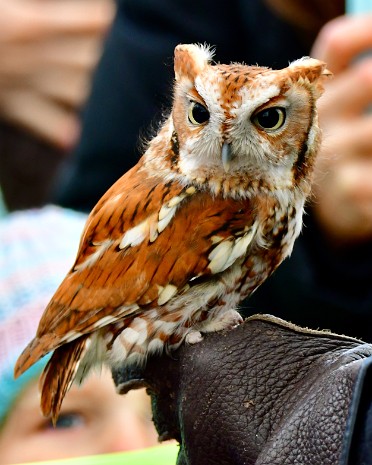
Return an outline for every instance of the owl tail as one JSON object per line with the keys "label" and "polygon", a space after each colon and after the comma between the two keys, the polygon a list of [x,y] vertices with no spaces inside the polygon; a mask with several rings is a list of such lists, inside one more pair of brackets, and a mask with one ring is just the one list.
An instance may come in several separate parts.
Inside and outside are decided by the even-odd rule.
{"label": "owl tail", "polygon": [[[80,362],[83,359],[89,345],[89,335],[85,335],[76,339],[57,348],[48,362],[40,378],[39,383],[41,394],[41,409],[44,416],[51,417],[54,425],[55,425],[61,408],[62,402],[71,385],[78,373]],[[83,370],[83,373],[80,374],[79,381],[82,381],[84,376],[88,370]]]}

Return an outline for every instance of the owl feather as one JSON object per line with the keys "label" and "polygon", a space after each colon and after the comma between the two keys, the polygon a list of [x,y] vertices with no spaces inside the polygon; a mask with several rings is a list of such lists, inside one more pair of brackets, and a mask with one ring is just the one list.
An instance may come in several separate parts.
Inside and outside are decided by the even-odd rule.
{"label": "owl feather", "polygon": [[322,94],[324,80],[330,75],[322,62],[308,58],[298,60],[281,70],[238,64],[213,64],[211,48],[191,44],[177,46],[175,50],[175,85],[172,111],[138,163],[112,186],[95,206],[87,221],[75,262],[48,305],[40,321],[36,336],[19,357],[14,371],[17,377],[44,355],[54,351],[40,380],[43,414],[56,420],[63,398],[74,379],[81,382],[95,365],[106,364],[113,369],[131,365],[143,365],[149,355],[175,349],[185,340],[191,343],[201,340],[203,333],[231,328],[243,321],[236,309],[241,300],[249,296],[277,267],[290,252],[301,228],[304,204],[309,193],[314,162],[321,140],[317,121],[316,100]]}

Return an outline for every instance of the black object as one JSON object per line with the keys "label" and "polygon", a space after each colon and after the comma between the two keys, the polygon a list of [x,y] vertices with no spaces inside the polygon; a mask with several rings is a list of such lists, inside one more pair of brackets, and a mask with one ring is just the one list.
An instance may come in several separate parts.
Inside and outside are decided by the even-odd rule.
{"label": "black object", "polygon": [[372,346],[351,338],[330,333],[304,329],[273,317],[255,315],[234,330],[206,335],[201,343],[194,345],[184,345],[170,357],[151,358],[143,371],[129,373],[122,370],[112,374],[120,392],[125,392],[133,387],[147,386],[152,397],[154,421],[161,439],[176,438],[181,444],[177,465],[252,465],[368,465],[372,464],[371,415]]}

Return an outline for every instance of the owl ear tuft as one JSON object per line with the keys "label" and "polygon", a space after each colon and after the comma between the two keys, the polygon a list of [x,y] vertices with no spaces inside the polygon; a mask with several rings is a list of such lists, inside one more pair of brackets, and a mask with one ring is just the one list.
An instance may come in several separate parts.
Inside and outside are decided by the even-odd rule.
{"label": "owl ear tuft", "polygon": [[206,44],[203,45],[199,44],[180,44],[175,48],[174,55],[174,67],[176,82],[186,78],[192,82],[193,82],[198,74],[212,61],[214,50]]}
{"label": "owl ear tuft", "polygon": [[298,81],[303,80],[306,82],[308,82],[314,86],[317,92],[316,97],[320,97],[324,90],[323,85],[325,81],[334,75],[326,68],[326,64],[319,60],[312,58],[308,57],[304,57],[291,63],[287,69],[289,70],[291,77],[293,81]]}

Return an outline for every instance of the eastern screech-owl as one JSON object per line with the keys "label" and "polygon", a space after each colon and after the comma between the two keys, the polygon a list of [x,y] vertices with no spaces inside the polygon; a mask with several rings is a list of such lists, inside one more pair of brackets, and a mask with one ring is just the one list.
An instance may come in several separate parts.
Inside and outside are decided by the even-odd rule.
{"label": "eastern screech-owl", "polygon": [[150,354],[176,348],[185,339],[193,343],[201,339],[201,333],[230,328],[240,323],[241,318],[235,309],[239,303],[261,284],[290,252],[301,228],[304,203],[309,192],[312,171],[320,140],[315,102],[322,92],[322,83],[329,74],[322,62],[308,58],[297,60],[282,70],[236,64],[224,65],[211,63],[212,53],[208,46],[180,45],[175,48],[175,87],[172,111],[136,166],[119,179],[101,199],[90,214],[82,237],[76,262],[58,289],[42,316],[36,336],[19,358],[15,371],[17,377],[47,352],[54,352],[41,378],[43,414],[56,418],[64,396],[74,378],[81,381],[93,365],[104,363],[115,369],[125,364],[142,364]]}

